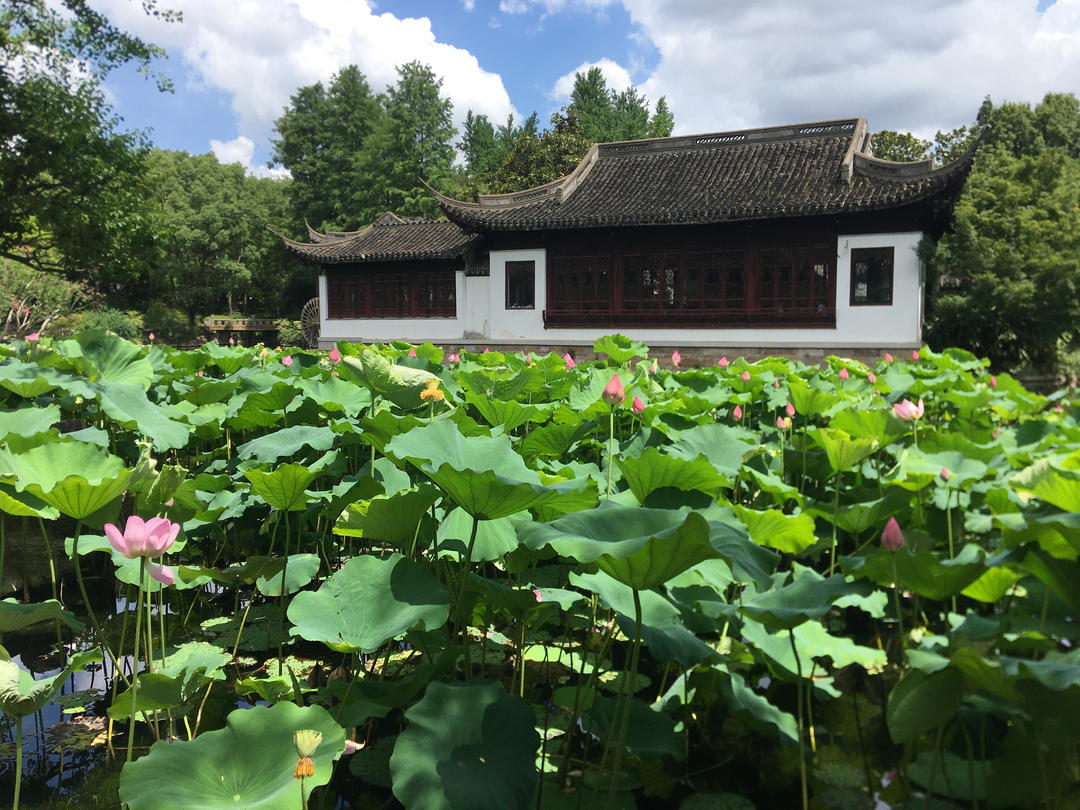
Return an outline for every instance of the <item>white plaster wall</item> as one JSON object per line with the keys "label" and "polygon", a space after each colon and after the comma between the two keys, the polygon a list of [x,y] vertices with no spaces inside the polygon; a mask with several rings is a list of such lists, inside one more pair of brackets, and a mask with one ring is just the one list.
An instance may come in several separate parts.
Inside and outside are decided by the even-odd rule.
{"label": "white plaster wall", "polygon": [[[545,306],[546,278],[546,251],[542,249],[528,249],[524,250],[496,251],[490,252],[490,286],[489,291],[491,331],[487,334],[493,342],[511,342],[515,341],[530,342],[545,341],[552,330],[545,331],[543,324],[543,310]],[[532,310],[522,309],[506,309],[506,263],[510,261],[531,261],[535,262],[534,285],[534,298],[535,306]]]}
{"label": "white plaster wall", "polygon": [[[376,319],[364,320],[326,319],[326,276],[320,276],[319,288],[322,322],[321,345],[328,348],[335,340],[372,341],[406,340],[410,342],[490,341],[501,344],[542,344],[555,343],[589,345],[602,336],[618,331],[653,347],[672,346],[853,348],[888,346],[898,348],[921,346],[922,270],[915,251],[923,234],[919,232],[841,235],[837,239],[836,328],[815,329],[798,328],[740,329],[632,329],[627,327],[604,329],[544,329],[542,312],[546,306],[546,251],[542,248],[491,252],[489,277],[466,277],[463,272],[457,272],[457,318],[448,319]],[[850,253],[857,247],[894,247],[893,304],[850,306]],[[531,310],[506,310],[505,305],[506,261],[535,261],[535,308]]]}
{"label": "white plaster wall", "polygon": [[412,318],[334,319],[328,318],[327,299],[327,280],[325,274],[319,276],[320,320],[320,348],[328,348],[340,340],[368,343],[378,341],[404,340],[412,343],[456,341],[463,339],[466,329],[466,277],[462,270],[455,273],[457,318]]}

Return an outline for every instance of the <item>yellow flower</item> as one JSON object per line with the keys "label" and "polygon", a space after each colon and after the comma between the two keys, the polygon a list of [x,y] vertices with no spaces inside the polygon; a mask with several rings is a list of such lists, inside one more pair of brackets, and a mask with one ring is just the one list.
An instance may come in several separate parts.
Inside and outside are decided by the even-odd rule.
{"label": "yellow flower", "polygon": [[425,390],[420,393],[420,398],[424,401],[432,400],[439,401],[444,400],[444,393],[439,389],[440,381],[436,379],[432,379],[427,381]]}

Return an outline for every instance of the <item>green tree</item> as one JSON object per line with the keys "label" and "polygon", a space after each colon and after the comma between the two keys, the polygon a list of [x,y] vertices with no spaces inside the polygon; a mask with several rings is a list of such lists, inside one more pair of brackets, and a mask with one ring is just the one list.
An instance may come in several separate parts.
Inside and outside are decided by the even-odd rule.
{"label": "green tree", "polygon": [[647,137],[654,138],[669,137],[673,131],[674,123],[674,119],[666,101],[666,97],[662,96],[657,100],[655,110],[649,122],[649,129]]}
{"label": "green tree", "polygon": [[600,68],[592,67],[586,73],[576,73],[567,113],[574,118],[582,135],[591,142],[603,142],[615,139],[611,137],[614,127],[614,118],[613,95]]}
{"label": "green tree", "polygon": [[888,130],[882,130],[872,134],[873,153],[875,157],[887,160],[906,162],[921,160],[928,157],[932,144],[909,133],[904,133]]}
{"label": "green tree", "polygon": [[378,206],[377,179],[368,175],[366,155],[372,133],[385,116],[380,99],[374,95],[359,67],[351,64],[335,74],[326,88],[321,82],[299,88],[291,97],[289,106],[276,122],[271,165],[281,165],[288,169],[294,181],[289,188],[293,210],[298,222],[307,221],[316,228],[328,230],[356,230],[368,224],[370,212]]}
{"label": "green tree", "polygon": [[366,173],[379,188],[377,207],[367,212],[368,221],[386,209],[405,215],[439,216],[440,211],[425,183],[436,189],[447,188],[451,180],[454,155],[453,141],[456,131],[452,123],[452,103],[441,95],[442,79],[437,79],[428,66],[416,61],[397,67],[398,81],[386,91],[385,112],[371,139],[371,148],[365,151]]}
{"label": "green tree", "polygon": [[514,143],[511,153],[501,166],[485,180],[490,192],[497,193],[514,191],[554,181],[574,170],[591,147],[591,142],[583,136],[573,115],[565,110],[552,116],[550,129],[546,130],[538,137],[526,131],[520,133]]}
{"label": "green tree", "polygon": [[927,326],[930,339],[937,345],[961,345],[987,357],[998,367],[1015,368],[1028,364],[1040,370],[1052,370],[1062,346],[1080,330],[1080,159],[1066,135],[1080,125],[1075,97],[1050,94],[1034,110],[1027,104],[1006,103],[996,107],[987,100],[980,109],[976,126],[987,129],[971,174],[956,207],[954,232],[944,236],[927,256],[929,268],[938,285]]}
{"label": "green tree", "polygon": [[[152,239],[144,209],[145,144],[141,136],[117,131],[117,123],[101,92],[101,82],[110,70],[130,62],[149,75],[152,61],[164,52],[115,28],[83,0],[9,0],[0,7],[0,188],[0,254],[34,268],[63,272],[111,286],[130,282],[139,274]],[[143,3],[148,14],[172,20],[180,16],[159,8],[154,0]],[[159,88],[168,89],[168,80],[159,79]]]}
{"label": "green tree", "polygon": [[[185,152],[155,151],[152,160],[156,187],[155,200],[161,225],[158,246],[160,252],[153,275],[156,294],[187,314],[190,328],[194,328],[196,316],[220,308],[248,309],[254,298],[254,308],[273,311],[280,302],[278,297],[291,268],[283,260],[284,253],[276,236],[265,228],[268,223],[279,222],[284,213],[285,189],[282,181],[247,177],[239,164],[221,165],[212,154],[192,156]],[[263,287],[268,281],[273,285],[269,291]],[[272,282],[275,275],[283,281]]]}
{"label": "green tree", "polygon": [[631,87],[629,87],[614,97],[612,105],[612,129],[610,134],[613,140],[639,140],[649,137],[649,114],[646,97]]}
{"label": "green tree", "polygon": [[484,174],[498,165],[499,142],[496,137],[495,127],[484,114],[475,115],[470,109],[466,117],[461,141],[456,145],[463,155],[467,172],[476,175]]}

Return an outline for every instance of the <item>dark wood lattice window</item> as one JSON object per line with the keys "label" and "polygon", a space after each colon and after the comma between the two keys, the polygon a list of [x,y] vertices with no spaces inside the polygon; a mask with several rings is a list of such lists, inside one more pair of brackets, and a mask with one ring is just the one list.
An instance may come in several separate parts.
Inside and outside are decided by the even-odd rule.
{"label": "dark wood lattice window", "polygon": [[852,249],[851,254],[851,272],[850,305],[891,305],[893,292],[893,270],[894,248],[890,247]]}
{"label": "dark wood lattice window", "polygon": [[612,303],[611,294],[611,259],[607,256],[571,256],[549,262],[547,274],[547,303],[550,310],[558,312],[583,312],[610,311]]}
{"label": "dark wood lattice window", "polygon": [[456,292],[455,271],[451,269],[418,269],[387,271],[374,270],[360,272],[340,271],[327,273],[328,318],[401,318],[424,317],[456,317]]}

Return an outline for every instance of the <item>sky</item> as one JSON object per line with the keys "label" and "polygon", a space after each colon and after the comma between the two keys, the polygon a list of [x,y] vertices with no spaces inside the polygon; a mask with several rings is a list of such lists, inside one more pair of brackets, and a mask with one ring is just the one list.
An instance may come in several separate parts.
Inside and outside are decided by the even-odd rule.
{"label": "sky", "polygon": [[356,63],[377,92],[396,80],[395,66],[417,59],[431,66],[453,106],[458,128],[469,109],[501,124],[511,113],[518,122],[535,110],[543,123],[568,100],[575,73],[599,65],[613,90],[633,85],[653,103],[664,95],[675,118],[674,134],[705,133],[865,115],[872,131],[889,128],[926,136],[971,122],[983,99],[1037,103],[1047,91],[1080,93],[1080,0],[722,0],[161,0],[161,4],[183,12],[183,22],[167,24],[145,14],[139,0],[90,0],[115,25],[167,49],[155,69],[172,78],[176,92],[162,95],[154,84],[127,68],[108,75],[105,94],[127,129],[147,130],[154,146],[197,154],[211,151],[223,162],[238,162],[259,176],[281,175],[283,169],[270,167],[274,123],[299,87],[327,81],[343,67]]}

